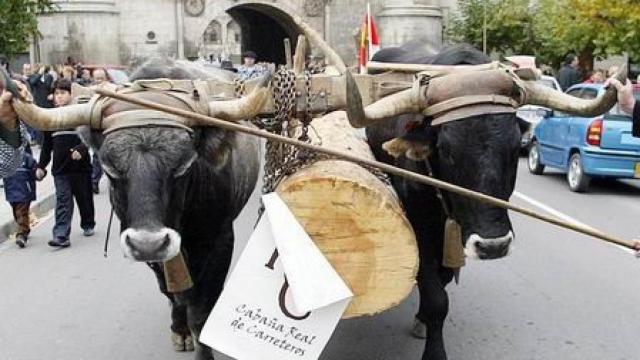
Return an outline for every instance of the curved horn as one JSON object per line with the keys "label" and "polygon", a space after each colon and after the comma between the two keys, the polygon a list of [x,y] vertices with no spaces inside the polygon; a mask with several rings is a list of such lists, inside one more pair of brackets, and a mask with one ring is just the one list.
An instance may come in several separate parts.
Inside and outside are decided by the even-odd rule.
{"label": "curved horn", "polygon": [[89,104],[74,105],[60,108],[50,109],[41,108],[32,103],[32,99],[25,85],[13,81],[6,70],[2,69],[0,72],[0,82],[4,88],[11,92],[13,96],[12,105],[15,111],[22,120],[30,126],[38,130],[45,131],[53,131],[67,129],[89,124],[91,107]]}
{"label": "curved horn", "polygon": [[325,54],[325,58],[336,67],[340,74],[345,75],[346,87],[346,111],[350,124],[354,127],[365,127],[376,123],[383,119],[405,113],[420,112],[419,106],[414,101],[411,89],[399,92],[390,96],[385,97],[375,103],[363,108],[361,95],[354,78],[347,68],[341,57],[325,42],[319,33],[318,33],[298,17],[294,17],[294,20],[312,44],[318,48]]}
{"label": "curved horn", "polygon": [[54,131],[68,129],[90,124],[90,117],[91,107],[90,103],[72,105],[63,107],[48,109],[39,107],[32,103],[14,99],[12,104],[16,112],[21,119],[30,126],[38,130],[45,131]]}
{"label": "curved horn", "polygon": [[[524,104],[538,105],[585,117],[591,117],[600,115],[606,112],[616,104],[617,100],[617,92],[614,86],[609,86],[606,90],[605,94],[595,99],[588,100],[580,99],[537,83],[533,81],[524,81],[523,85],[526,95]],[[627,65],[622,65],[614,77],[623,82],[627,79]]]}
{"label": "curved horn", "polygon": [[271,77],[270,73],[264,76],[261,81],[252,92],[252,93],[245,97],[239,99],[222,101],[211,101],[209,104],[210,112],[210,116],[229,121],[239,121],[252,118],[261,113],[270,93],[267,86]]}

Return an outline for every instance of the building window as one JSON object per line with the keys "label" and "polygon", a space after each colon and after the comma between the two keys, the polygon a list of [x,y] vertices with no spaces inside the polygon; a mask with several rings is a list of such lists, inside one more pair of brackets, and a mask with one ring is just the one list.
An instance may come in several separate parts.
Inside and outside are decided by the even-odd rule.
{"label": "building window", "polygon": [[230,43],[239,44],[241,41],[241,30],[239,25],[236,21],[232,20],[227,25],[227,42]]}
{"label": "building window", "polygon": [[204,40],[205,44],[221,44],[221,26],[219,22],[213,19],[206,29],[204,33]]}

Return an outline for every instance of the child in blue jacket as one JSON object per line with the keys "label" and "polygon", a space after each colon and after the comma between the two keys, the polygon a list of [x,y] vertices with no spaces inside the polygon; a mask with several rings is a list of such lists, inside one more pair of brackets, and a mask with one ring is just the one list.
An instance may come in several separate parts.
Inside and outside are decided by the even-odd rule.
{"label": "child in blue jacket", "polygon": [[30,231],[30,224],[29,215],[31,202],[36,200],[36,179],[35,174],[37,163],[33,157],[28,146],[23,153],[21,165],[13,175],[3,179],[6,200],[10,203],[13,210],[14,219],[18,225],[18,231],[16,235],[16,244],[21,248],[25,248]]}

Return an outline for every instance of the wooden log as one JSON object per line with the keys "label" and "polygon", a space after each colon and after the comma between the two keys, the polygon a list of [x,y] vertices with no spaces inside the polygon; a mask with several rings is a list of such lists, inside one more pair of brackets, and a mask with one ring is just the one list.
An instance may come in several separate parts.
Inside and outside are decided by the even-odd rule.
{"label": "wooden log", "polygon": [[[281,182],[276,190],[290,208],[307,232],[354,293],[355,297],[342,318],[351,318],[379,313],[397,305],[410,294],[413,288],[418,265],[417,247],[414,233],[392,188],[361,166],[348,162],[336,160],[321,160],[303,168]],[[373,159],[373,155],[364,139],[349,125],[344,112],[335,112],[311,122],[314,129],[308,132],[317,144],[320,140],[323,147],[344,150]]]}

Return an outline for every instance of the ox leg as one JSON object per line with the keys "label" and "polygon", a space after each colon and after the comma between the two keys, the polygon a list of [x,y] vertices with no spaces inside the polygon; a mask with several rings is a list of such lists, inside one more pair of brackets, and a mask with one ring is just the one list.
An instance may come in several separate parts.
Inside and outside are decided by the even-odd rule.
{"label": "ox leg", "polygon": [[212,348],[198,341],[201,331],[206,321],[222,291],[225,279],[230,266],[232,256],[234,236],[231,221],[225,226],[221,226],[220,234],[215,240],[193,239],[186,240],[184,244],[199,244],[198,248],[188,248],[187,254],[196,254],[187,259],[195,285],[189,297],[187,312],[188,325],[195,341],[195,360],[214,360]]}
{"label": "ox leg", "polygon": [[448,313],[449,305],[448,295],[445,289],[446,284],[451,280],[452,274],[451,270],[442,268],[434,259],[429,264],[421,264],[418,279],[418,286],[420,294],[420,309],[415,319],[426,326],[426,342],[422,360],[447,360],[442,331],[444,322]]}
{"label": "ox leg", "polygon": [[156,276],[160,290],[168,299],[171,307],[171,338],[174,350],[181,352],[184,351],[194,351],[194,343],[187,322],[187,306],[183,303],[179,302],[177,298],[174,294],[168,292],[165,279],[163,268],[159,263],[148,263],[148,265],[154,272]]}

